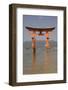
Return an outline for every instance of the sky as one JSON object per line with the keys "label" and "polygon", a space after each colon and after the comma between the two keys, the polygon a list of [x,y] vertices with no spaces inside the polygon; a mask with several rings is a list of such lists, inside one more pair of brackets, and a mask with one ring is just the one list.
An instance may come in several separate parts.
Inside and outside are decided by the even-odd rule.
{"label": "sky", "polygon": [[[51,32],[49,34],[50,40],[57,41],[57,16],[47,16],[33,15],[23,15],[23,27],[24,37],[24,41],[31,41],[31,37],[28,31],[25,27],[27,26],[30,27],[41,28],[54,27],[56,28]],[[44,35],[43,37],[40,38],[45,39]],[[39,39],[39,37],[36,38]]]}

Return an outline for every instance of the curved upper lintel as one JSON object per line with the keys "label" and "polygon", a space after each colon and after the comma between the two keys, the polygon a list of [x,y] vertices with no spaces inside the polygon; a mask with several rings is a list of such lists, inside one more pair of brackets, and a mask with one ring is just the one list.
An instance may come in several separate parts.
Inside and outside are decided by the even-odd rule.
{"label": "curved upper lintel", "polygon": [[55,27],[51,27],[45,28],[36,28],[30,27],[26,27],[26,29],[28,29],[29,31],[33,31],[37,32],[35,31],[40,32],[46,32],[51,31],[55,29]]}

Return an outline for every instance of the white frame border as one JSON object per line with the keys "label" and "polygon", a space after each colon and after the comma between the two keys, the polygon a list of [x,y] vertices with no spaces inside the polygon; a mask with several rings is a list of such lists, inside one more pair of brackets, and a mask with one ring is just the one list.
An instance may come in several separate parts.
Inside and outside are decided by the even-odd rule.
{"label": "white frame border", "polygon": [[[63,66],[64,68],[63,63],[63,57],[64,59],[63,52],[63,46],[64,48],[63,43],[63,28],[64,28],[63,24],[64,26],[63,21],[63,11],[61,10],[62,11],[56,10],[51,10],[47,9],[43,10],[39,9],[33,9],[21,8],[17,8],[17,14],[16,12],[17,16],[17,26],[16,24],[17,28],[17,56],[16,54],[17,58],[17,68],[16,66],[17,70],[16,72],[17,74],[17,82],[31,82],[40,81],[44,81],[59,80],[63,80]],[[57,60],[58,58],[58,66],[57,70],[58,68],[58,73],[56,74],[57,73],[51,74],[44,74],[30,75],[23,75],[22,72],[23,72],[22,68],[23,62],[22,63],[23,59],[23,50],[22,52],[23,48],[23,27],[22,26],[23,24],[22,19],[23,21],[22,16],[23,14],[30,15],[42,15],[57,16],[58,18],[58,34],[57,32],[58,38],[58,51],[57,49],[58,53],[57,54],[58,56]]]}

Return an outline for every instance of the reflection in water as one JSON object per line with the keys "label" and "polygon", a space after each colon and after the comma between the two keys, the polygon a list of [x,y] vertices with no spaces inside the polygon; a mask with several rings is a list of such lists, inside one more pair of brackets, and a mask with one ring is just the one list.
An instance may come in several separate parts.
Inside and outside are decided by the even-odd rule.
{"label": "reflection in water", "polygon": [[51,72],[57,73],[57,53],[55,53],[55,52],[51,50],[51,53],[49,53],[50,51],[50,49],[45,49],[44,56],[44,66],[43,64],[44,70],[48,73],[53,73]]}
{"label": "reflection in water", "polygon": [[45,49],[45,43],[42,44],[44,45],[40,45],[39,43],[40,47],[37,46],[33,48],[32,49],[30,45],[32,45],[31,42],[27,42],[25,43],[24,44],[24,49],[23,56],[24,54],[23,65],[23,74],[38,74],[53,73],[57,73],[57,47],[55,43],[56,42],[52,42],[52,45],[53,47],[47,49],[46,47]]}
{"label": "reflection in water", "polygon": [[32,48],[32,72],[36,71],[35,70],[36,64],[36,48]]}
{"label": "reflection in water", "polygon": [[[44,50],[44,61],[43,66],[44,70],[48,71],[49,72],[51,67],[50,66],[51,61],[50,63],[51,57],[48,50],[47,48],[45,52]],[[49,69],[49,67],[50,67],[50,68]]]}

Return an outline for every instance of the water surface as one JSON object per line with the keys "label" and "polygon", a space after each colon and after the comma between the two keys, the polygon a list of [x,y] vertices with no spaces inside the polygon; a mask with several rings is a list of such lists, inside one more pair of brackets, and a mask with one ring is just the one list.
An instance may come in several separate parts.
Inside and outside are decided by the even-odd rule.
{"label": "water surface", "polygon": [[48,42],[50,43],[50,48],[47,49],[45,46],[45,42],[37,42],[36,44],[36,48],[32,48],[31,44],[32,46],[32,42],[24,42],[24,44],[23,49],[24,47],[23,56],[23,72],[24,76],[26,74],[45,74],[49,73],[47,74],[52,73],[57,73],[57,46],[56,42],[52,41]]}

